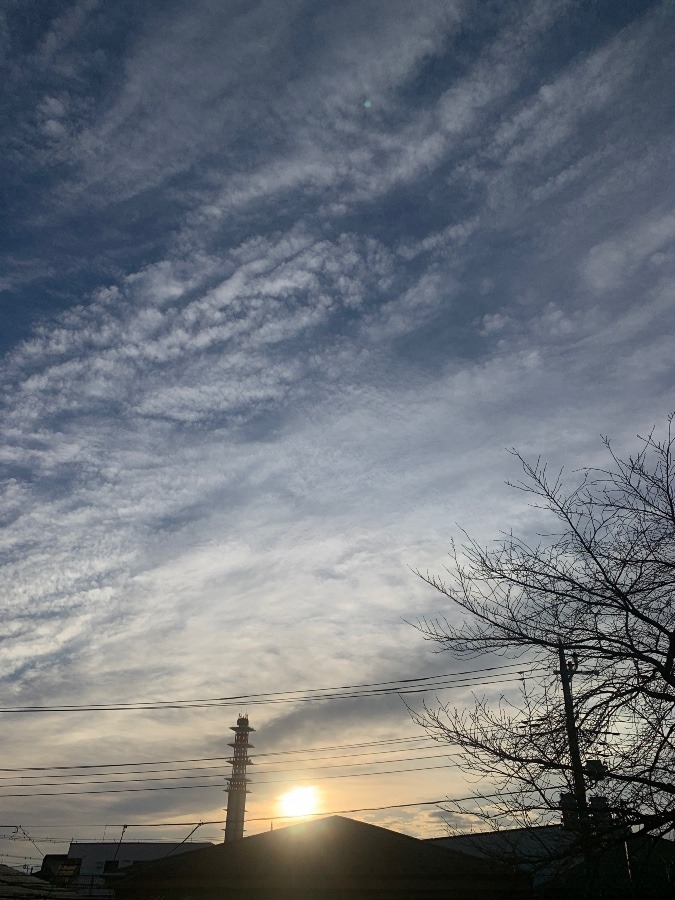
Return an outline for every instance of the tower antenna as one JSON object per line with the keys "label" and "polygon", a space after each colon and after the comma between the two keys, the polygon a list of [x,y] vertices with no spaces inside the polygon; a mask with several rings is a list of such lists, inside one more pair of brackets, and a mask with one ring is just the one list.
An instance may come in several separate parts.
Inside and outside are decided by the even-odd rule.
{"label": "tower antenna", "polygon": [[248,750],[255,746],[249,743],[249,734],[256,730],[249,726],[248,714],[243,714],[238,717],[236,726],[230,726],[235,733],[234,741],[228,744],[233,748],[233,756],[226,761],[232,765],[232,771],[227,781],[226,791],[228,795],[224,842],[239,840],[243,838],[244,828],[246,796],[249,792],[247,786],[250,781],[246,776],[247,765],[252,764],[252,760],[248,757]]}

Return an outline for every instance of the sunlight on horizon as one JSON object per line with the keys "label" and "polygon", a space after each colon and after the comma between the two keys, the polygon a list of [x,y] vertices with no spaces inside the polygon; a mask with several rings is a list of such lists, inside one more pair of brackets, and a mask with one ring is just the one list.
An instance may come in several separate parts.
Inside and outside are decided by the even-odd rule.
{"label": "sunlight on horizon", "polygon": [[282,815],[293,817],[301,817],[311,815],[318,811],[319,797],[317,789],[313,787],[297,787],[283,794],[279,799],[279,805]]}

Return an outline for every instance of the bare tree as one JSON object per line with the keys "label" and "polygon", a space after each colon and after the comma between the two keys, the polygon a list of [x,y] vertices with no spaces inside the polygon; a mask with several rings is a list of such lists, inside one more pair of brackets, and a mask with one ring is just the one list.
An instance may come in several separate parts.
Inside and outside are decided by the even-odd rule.
{"label": "bare tree", "polygon": [[[511,486],[526,493],[534,506],[546,512],[554,530],[530,542],[510,532],[487,550],[468,536],[461,546],[453,545],[446,578],[420,576],[452,602],[454,615],[417,623],[422,634],[441,649],[472,656],[493,653],[522,657],[525,672],[519,698],[494,702],[477,698],[473,709],[459,710],[447,705],[426,706],[418,718],[436,739],[456,745],[466,769],[480,779],[471,812],[497,823],[528,825],[559,819],[561,800],[569,806],[568,821],[576,819],[579,844],[620,833],[664,835],[675,828],[675,473],[673,416],[662,440],[653,432],[641,441],[638,453],[622,460],[607,439],[608,468],[582,470],[574,487],[566,487],[562,471],[552,476],[541,460],[531,463],[514,450],[524,476]],[[561,693],[561,667],[574,691],[574,718],[566,717]],[[579,792],[569,738],[571,726],[578,740],[583,796]],[[558,664],[561,645],[565,650],[564,667]]]}

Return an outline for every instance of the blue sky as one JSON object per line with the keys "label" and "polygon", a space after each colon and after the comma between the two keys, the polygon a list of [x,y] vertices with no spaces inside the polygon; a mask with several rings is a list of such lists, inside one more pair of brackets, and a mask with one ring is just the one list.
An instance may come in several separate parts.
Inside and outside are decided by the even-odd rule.
{"label": "blue sky", "polygon": [[[673,405],[673,3],[540,1],[477,3],[432,0],[115,2],[6,0],[0,15],[2,114],[0,129],[1,485],[3,633],[0,669],[5,705],[206,697],[378,681],[462,669],[466,662],[435,656],[405,620],[442,609],[409,567],[440,569],[458,524],[485,540],[512,526],[525,532],[535,527],[531,511],[503,483],[517,474],[508,446],[571,468],[600,462],[605,433],[622,449],[665,418]],[[10,767],[223,755],[231,709],[188,713],[8,716],[4,758]],[[251,710],[258,746],[273,749],[351,743],[416,733],[401,702],[364,701]],[[200,819],[224,805],[218,786],[209,791],[14,800],[8,820],[69,824]],[[327,809],[411,802],[466,789],[456,771],[342,781],[324,797]],[[431,814],[417,810],[370,817],[415,834],[439,829]],[[258,789],[250,799],[257,816],[273,815],[274,793]]]}

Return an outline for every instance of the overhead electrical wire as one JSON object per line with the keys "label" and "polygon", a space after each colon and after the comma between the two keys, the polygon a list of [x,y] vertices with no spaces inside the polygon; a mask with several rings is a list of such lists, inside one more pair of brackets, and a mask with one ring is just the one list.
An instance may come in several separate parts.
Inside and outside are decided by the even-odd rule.
{"label": "overhead electrical wire", "polygon": [[[133,766],[168,765],[179,763],[184,763],[222,761],[224,765],[231,754],[227,756],[168,760],[154,760],[138,761],[131,763],[94,763],[50,766],[10,767],[0,768],[0,772],[10,772],[14,773],[29,772],[35,772],[46,773],[50,771],[69,772],[76,770],[103,769],[112,767],[125,768]],[[255,754],[255,759],[262,757],[273,757],[312,753],[318,753],[331,750],[357,748],[369,746],[418,742],[430,739],[425,734],[417,737],[386,739],[378,741],[320,747],[312,747]],[[374,750],[367,753],[403,752],[405,747],[391,751]],[[333,757],[322,758],[352,758],[352,752]],[[291,762],[303,760],[292,759]],[[190,770],[196,767],[189,766]],[[4,778],[10,776],[0,776]]]}
{"label": "overhead electrical wire", "polygon": [[[133,766],[158,765],[169,765],[181,763],[208,762],[228,759],[228,755],[223,757],[210,757],[164,760],[156,760],[127,763],[118,762],[114,763],[93,763],[49,766],[7,767],[0,767],[1,772],[45,771],[117,767],[121,768]],[[312,752],[320,752],[344,749],[348,749],[386,744],[407,743],[428,740],[428,736],[423,734],[406,738],[395,738],[349,744],[333,745],[321,747],[311,747],[262,753],[256,753],[254,757],[282,756]]]}
{"label": "overhead electrical wire", "polygon": [[[18,777],[24,782],[32,777],[35,778],[40,776],[15,775],[19,771],[40,771],[42,778],[47,777],[53,780],[60,777],[65,777],[59,774],[51,775],[45,773],[64,770],[82,779],[100,774],[103,775],[126,775],[133,774],[146,775],[154,771],[146,769],[135,771],[98,773],[90,771],[91,768],[107,768],[115,764],[100,764],[96,767],[91,764],[86,764],[80,767],[71,766],[55,767],[27,767],[21,770],[15,769],[4,769],[1,771],[12,771],[15,778]],[[89,784],[133,784],[151,781],[174,781],[201,778],[201,779],[218,777],[214,775],[194,775],[170,776],[164,774],[161,778],[138,778],[110,779],[106,781],[91,781],[61,782],[61,786],[80,786],[85,787]],[[30,785],[24,784],[1,784],[0,789],[24,787],[47,787],[58,786],[49,782]],[[372,760],[365,762],[326,766],[317,766],[313,769],[338,768],[342,768],[347,765],[370,766],[379,764],[376,760]],[[30,794],[21,793],[17,794],[2,793],[2,797],[25,796],[53,796],[53,793],[47,794],[34,792]],[[191,785],[177,786],[172,785],[161,788],[152,788],[158,790],[183,789],[187,789],[191,787],[200,787],[197,785]],[[286,754],[292,754],[296,756],[304,751],[279,751],[275,754],[270,753],[269,756],[280,756]],[[154,763],[140,763],[128,764],[119,764],[119,768],[125,768],[131,765],[144,765],[146,767]],[[398,739],[404,742],[419,741],[422,737],[418,738]],[[361,746],[373,746],[374,743],[380,744],[381,742],[361,742]],[[218,760],[224,763],[227,757],[212,757],[211,760]],[[80,791],[75,793],[105,793],[102,791]],[[438,757],[411,757],[410,761],[417,759],[436,758]],[[165,770],[153,770],[158,774],[168,771],[182,771],[180,770]],[[73,771],[75,768],[86,769],[86,771],[78,773]],[[206,768],[215,768],[222,769],[223,765],[211,767],[200,767],[202,770]],[[494,680],[482,681],[481,684],[493,684]],[[306,771],[306,764],[301,768],[290,771]],[[297,759],[298,762],[306,763],[314,761],[310,760]],[[370,751],[362,755],[373,756],[375,751]],[[267,774],[278,774],[275,770],[267,770]],[[256,779],[257,784],[269,783]],[[496,668],[511,668],[510,667],[491,667],[490,672]],[[498,683],[502,683],[510,678],[505,679],[499,679]],[[141,790],[138,788],[128,788],[125,790]],[[8,780],[8,776],[0,776],[4,780]],[[341,745],[346,750],[350,745],[346,745]],[[484,670],[474,670],[473,674],[478,671],[486,671]],[[346,754],[350,759],[353,754]],[[362,774],[378,774],[376,773],[359,773]],[[524,677],[524,673],[520,673],[520,677]],[[390,684],[390,682],[382,682],[382,684]],[[435,679],[443,676],[433,676]],[[470,673],[460,673],[458,674],[465,675]],[[444,758],[449,754],[442,754]],[[267,765],[263,761],[262,766]],[[336,750],[341,746],[338,744]],[[412,679],[405,679],[406,682]],[[396,752],[394,751],[383,751],[386,752]],[[419,747],[418,749],[428,749]],[[405,759],[400,761],[405,763]],[[351,745],[355,747],[360,745]],[[317,748],[318,751],[323,748]],[[371,687],[370,683],[367,687]],[[384,752],[380,750],[379,753]]]}
{"label": "overhead electrical wire", "polygon": [[[69,796],[77,794],[100,794],[143,791],[148,790],[205,789],[215,787],[219,779],[225,780],[225,773],[209,775],[201,774],[115,779],[101,781],[93,780],[0,784],[0,798],[56,796]],[[291,773],[302,772],[305,777],[315,781],[337,778],[373,776],[431,769],[454,768],[458,763],[446,762],[440,766],[407,767],[403,769],[390,769],[332,775],[320,775],[314,774],[327,769],[363,768],[367,769],[393,763],[410,763],[431,759],[448,759],[452,754],[444,753],[420,756],[404,756],[394,759],[368,759],[355,762],[341,762],[322,765],[265,770],[264,775],[287,775]],[[298,779],[294,774],[291,778],[253,779],[256,784],[286,784]],[[125,788],[110,788],[103,790],[70,790],[74,787],[87,788],[91,785],[105,785],[115,784],[126,785]],[[383,750],[373,751],[362,755],[371,757],[376,754],[406,753],[406,748],[397,748],[392,751]],[[167,781],[201,781],[197,784],[169,785]],[[85,772],[82,778],[91,778],[98,774],[118,774],[114,773],[95,773]],[[163,784],[144,788],[136,786],[158,781]],[[53,791],[35,791],[39,787],[60,788]],[[352,759],[351,754],[344,754],[341,759]],[[67,778],[68,775],[46,776]],[[42,775],[29,776],[35,778],[46,777]],[[420,747],[407,750],[428,749]],[[412,739],[392,739],[408,741]],[[314,752],[321,748],[311,748]],[[205,779],[212,780],[205,783]],[[133,774],[146,774],[141,772]]]}
{"label": "overhead electrical wire", "polygon": [[[444,797],[431,800],[368,807],[323,811],[303,816],[291,816],[287,815],[247,817],[246,822],[261,821],[289,820],[294,819],[315,818],[361,812],[367,812],[432,805],[438,806],[443,804],[471,802],[477,800],[488,800],[523,793],[519,791],[498,791],[498,792],[462,797]],[[153,828],[186,827],[198,825],[223,825],[223,819],[211,820],[168,822],[128,822],[124,825],[128,828]],[[71,827],[88,828],[120,828],[124,826],[114,823],[71,823]],[[29,823],[24,827],[32,829],[43,829],[63,828],[63,824],[45,823],[46,824]],[[0,824],[0,828],[18,828],[15,824]],[[543,788],[543,790],[560,790],[556,787]]]}
{"label": "overhead electrical wire", "polygon": [[[195,700],[176,700],[123,703],[0,707],[5,714],[23,713],[135,711],[238,706],[316,701],[343,700],[391,695],[405,695],[503,684],[521,680],[546,670],[534,664],[513,663],[462,672],[374,683],[353,684],[330,688],[320,688],[230,696]],[[96,784],[117,784],[134,785],[138,783],[214,779],[221,777],[217,774],[204,774],[203,770],[224,768],[227,757],[207,757],[178,760],[164,760],[135,763],[90,763],[68,766],[0,768],[12,775],[0,776],[3,781],[20,779],[22,784],[0,784],[1,798],[60,796],[82,794],[110,794],[164,790],[189,790],[213,788],[212,783],[113,788],[102,790],[35,791],[5,794],[6,789],[45,787],[85,787]],[[431,759],[449,758],[449,753],[426,756],[410,756],[392,760],[370,759],[356,762],[309,766],[308,763],[382,754],[403,753],[435,748],[436,744],[421,746],[409,746],[429,739],[427,735],[412,737],[262,753],[255,756],[270,758],[258,765],[275,765],[274,758],[292,757],[287,761],[301,763],[301,767],[260,770],[261,774],[271,775],[353,767],[370,768],[388,763],[407,763]],[[452,768],[459,764],[447,761],[442,765],[412,767],[311,776],[312,780],[366,777]],[[133,767],[219,761],[217,766],[197,766],[202,774],[169,776],[166,772],[195,771],[191,769],[138,769]],[[339,811],[354,812],[453,802],[452,797],[441,800]],[[360,747],[380,748],[360,753],[348,753],[331,756],[303,758],[303,754],[355,749]],[[157,773],[162,777],[127,778],[104,781],[81,780],[110,775],[147,775]],[[256,779],[255,784],[284,784],[297,779]],[[52,782],[27,784],[24,781],[47,777]],[[94,770],[122,768],[124,772],[98,772]],[[81,781],[64,781],[54,784],[53,780],[76,777]],[[381,749],[396,744],[406,744],[389,750]],[[485,677],[489,673],[501,673],[496,677]],[[39,775],[17,774],[38,771]],[[293,817],[279,816],[271,819],[288,819]],[[194,824],[221,824],[203,822]]]}
{"label": "overhead electrical wire", "polygon": [[[326,688],[313,688],[288,691],[238,695],[201,699],[154,701],[126,703],[33,705],[0,707],[0,713],[11,714],[29,713],[137,711],[157,711],[165,709],[177,709],[263,705],[384,696],[391,694],[404,695],[423,693],[455,687],[472,687],[520,680],[535,673],[549,671],[540,665],[532,664],[524,666],[520,662],[506,665],[446,674],[373,683],[365,683]],[[496,681],[476,679],[476,676],[489,672],[502,672],[503,676]],[[515,672],[511,671],[517,666],[522,667]]]}
{"label": "overhead electrical wire", "polygon": [[[0,789],[47,787],[58,786],[52,783],[55,779],[69,777],[59,774],[47,774],[51,772],[61,772],[66,771],[72,776],[82,779],[99,775],[159,774],[163,777],[114,779],[106,781],[91,781],[61,782],[61,786],[78,786],[85,787],[90,784],[133,784],[151,781],[160,781],[216,778],[216,775],[192,775],[170,776],[163,773],[176,771],[180,773],[181,769],[148,769],[146,766],[179,763],[183,760],[136,763],[84,764],[79,766],[25,767],[21,769],[2,768],[0,771],[13,772],[13,779],[19,778],[22,783],[0,784]],[[413,690],[417,692],[455,686],[465,687],[467,680],[466,676],[471,676],[472,686],[477,685],[482,686],[495,683],[502,684],[506,681],[519,680],[525,677],[526,672],[521,670],[515,678],[511,671],[506,672],[507,678],[502,677],[496,682],[492,679],[477,681],[475,676],[481,673],[497,671],[511,670],[518,663],[514,663],[503,666],[499,666],[456,673],[452,676],[448,675],[429,676],[415,679],[404,679],[394,682],[371,683],[356,685],[349,685],[331,689],[311,689],[315,692],[333,690],[331,697],[335,698],[335,692],[345,689],[357,690],[357,694],[353,693],[349,696],[362,696],[361,688],[366,688],[372,696],[372,688],[382,686],[382,691],[401,693],[400,685],[408,685],[413,682],[417,685]],[[372,746],[399,741],[407,743],[425,740],[424,736],[414,738],[394,739],[387,742],[363,742],[359,745],[338,745],[333,749],[346,749],[358,746]],[[81,705],[80,707],[13,707],[11,711],[44,711],[48,709],[63,711],[92,709]],[[276,753],[256,754],[257,757],[266,756],[270,757],[285,755],[292,755],[297,757],[306,752],[323,752],[332,748],[321,748],[290,751],[277,751]],[[109,767],[128,768],[127,772],[96,772],[88,770],[98,768],[111,768]],[[218,761],[224,764],[228,757],[212,757],[188,760],[184,762]],[[2,797],[23,796],[49,796],[54,794],[32,792],[31,794],[17,794],[1,793]],[[200,787],[202,785],[165,786],[161,788],[157,787],[146,789],[184,789]],[[44,783],[26,784],[27,780],[45,776],[52,781]],[[378,764],[378,761],[371,760],[367,762],[348,764],[364,766]],[[258,698],[263,696],[275,698],[275,703],[279,698],[280,694],[273,694],[261,695],[249,695]],[[17,772],[40,772],[42,776],[17,775]],[[300,768],[282,770],[280,774],[284,771],[306,771],[306,764]],[[339,765],[331,766],[318,766],[314,769],[337,768],[344,767]],[[147,768],[140,770],[132,770],[127,767],[141,765]],[[298,758],[294,761],[304,763],[312,762],[315,760]],[[202,770],[212,768],[223,769],[224,765],[208,767],[197,767]],[[106,793],[102,791],[80,791],[75,793]],[[411,757],[409,761],[437,757]],[[1,781],[9,781],[10,776],[0,776]],[[267,774],[277,774],[277,770],[267,770]],[[446,680],[441,683],[440,679],[453,678],[449,684]],[[370,751],[364,755],[370,756],[374,755],[375,751]],[[318,699],[325,699],[327,694],[323,693]],[[128,709],[132,705],[125,705],[121,707],[114,707]],[[294,702],[299,698],[295,696],[288,702]],[[141,790],[138,788],[128,788],[125,790]],[[260,781],[256,779],[257,784],[268,783]],[[527,674],[537,670],[531,668]],[[185,701],[191,705],[196,701]],[[85,771],[75,772],[76,768]],[[428,749],[419,746],[417,749]],[[316,695],[309,699],[317,699]],[[378,774],[376,773],[359,773],[363,774]],[[295,695],[300,692],[290,692]],[[113,707],[104,707],[108,710]],[[102,708],[96,705],[96,709]],[[354,755],[348,754],[349,758]],[[402,758],[401,762],[407,761]],[[307,699],[302,697],[298,699]]]}
{"label": "overhead electrical wire", "polygon": [[[63,781],[55,783],[49,782],[41,782],[29,784],[16,784],[0,785],[0,791],[9,788],[20,788],[75,786],[85,786],[99,784],[137,784],[149,782],[168,781],[177,781],[195,779],[218,779],[223,780],[225,776],[221,774],[205,775],[199,774],[172,776],[167,775],[144,778],[117,779],[98,781]],[[392,760],[375,760],[345,763],[337,763],[324,766],[313,766],[267,770],[262,773],[268,775],[284,774],[294,772],[310,773],[323,770],[380,765],[403,762],[412,762],[433,759],[446,759],[453,754],[446,752],[425,756],[415,756]],[[268,783],[254,777],[252,781],[257,784]],[[0,798],[8,795],[0,792]],[[307,777],[315,777],[308,774]]]}
{"label": "overhead electrical wire", "polygon": [[[10,781],[17,778],[24,782],[42,778],[59,779],[78,777],[82,779],[95,777],[99,775],[103,776],[120,775],[151,775],[165,773],[190,772],[215,770],[219,772],[230,768],[226,761],[216,766],[200,766],[175,768],[145,769],[134,769],[124,772],[120,771],[96,772],[88,771],[80,773],[74,772],[50,774],[43,772],[38,775],[11,775],[0,776],[0,781]],[[282,771],[304,771],[308,769],[341,767],[348,764],[335,764],[327,766],[310,766],[309,763],[335,759],[352,759],[358,756],[368,756],[399,753],[406,752],[404,748],[397,748],[393,750],[372,751],[367,753],[346,754],[306,759],[295,759],[290,762],[300,762],[305,765],[295,768],[287,768]],[[437,744],[430,744],[408,749],[415,750],[438,749]],[[378,762],[387,762],[375,760],[369,761],[365,760],[351,765],[366,765]],[[255,772],[261,771],[267,774],[271,771],[256,764]],[[217,774],[198,776],[199,777],[223,777]],[[262,765],[276,765],[273,761]],[[3,787],[12,786],[0,784],[0,791]],[[252,764],[256,763],[254,759],[248,761]],[[68,782],[60,781],[64,784],[80,782]],[[151,780],[163,780],[160,778],[152,778]],[[131,781],[144,779],[127,779]],[[166,774],[166,778],[173,777]]]}
{"label": "overhead electrical wire", "polygon": [[[294,820],[360,813],[375,812],[398,809],[435,806],[447,811],[445,804],[471,803],[477,800],[491,800],[518,793],[513,791],[501,792],[462,797],[445,797],[432,800],[418,801],[357,808],[323,811],[305,816],[293,816],[283,815],[248,817],[247,822],[271,822],[282,821],[292,825]],[[223,819],[182,822],[134,822],[125,824],[125,830],[132,828],[148,829],[161,828],[178,828],[193,827],[192,835],[199,827],[211,825],[223,826]],[[73,823],[73,827],[92,829],[123,827],[115,824]],[[46,823],[48,824],[28,824],[26,828],[37,829],[63,828],[63,824]],[[57,838],[40,838],[42,842],[59,843],[66,843],[76,840],[70,836],[61,840]],[[0,825],[0,828],[17,828],[22,826],[10,825]],[[174,844],[176,840],[164,839],[167,844]],[[544,790],[555,790],[555,788],[548,788]],[[35,858],[18,856],[17,858]],[[87,838],[77,839],[86,841]]]}
{"label": "overhead electrical wire", "polygon": [[[26,792],[4,793],[0,794],[0,798],[61,796],[128,793],[150,791],[163,791],[184,790],[213,789],[213,783],[201,784],[157,786],[124,788],[117,788],[102,790],[74,790],[47,792]],[[340,774],[342,775],[311,776],[311,781],[318,781],[342,778],[354,778],[422,771],[433,769],[442,769],[458,767],[459,763],[448,763],[441,766],[428,766],[370,772]],[[297,777],[288,779],[256,780],[255,785],[293,783],[297,781]]]}

